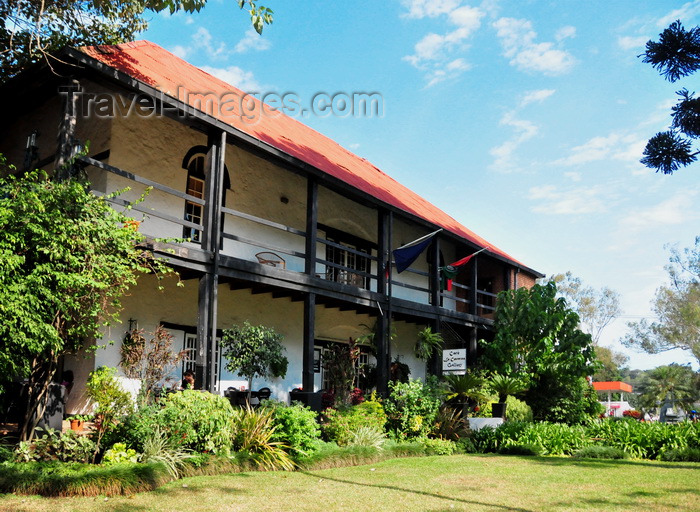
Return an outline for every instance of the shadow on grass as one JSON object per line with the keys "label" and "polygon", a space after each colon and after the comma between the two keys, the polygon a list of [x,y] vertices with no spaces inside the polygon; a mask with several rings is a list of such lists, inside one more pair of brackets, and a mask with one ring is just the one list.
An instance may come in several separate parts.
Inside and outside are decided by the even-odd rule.
{"label": "shadow on grass", "polygon": [[644,460],[614,459],[572,458],[574,457],[527,457],[528,459],[538,463],[555,466],[572,466],[596,468],[605,468],[625,466],[632,466],[655,467],[669,469],[675,469],[696,470],[700,469],[700,464],[694,463],[679,464],[677,463],[663,462]]}
{"label": "shadow on grass", "polygon": [[528,509],[495,504],[453,497],[445,495],[396,486],[391,485],[364,483],[351,480],[330,477],[326,474],[318,474],[308,471],[297,471],[301,474],[318,479],[328,480],[336,482],[358,486],[391,490],[451,501],[452,502],[474,505],[509,511],[532,512],[532,509]]}
{"label": "shadow on grass", "polygon": [[[619,496],[606,498],[590,497],[592,498],[579,498],[575,501],[559,502],[552,504],[557,507],[568,508],[575,508],[583,510],[589,508],[595,509],[616,507],[628,509],[643,508],[643,504],[638,501],[641,499],[647,498],[659,500],[658,499],[671,494],[681,494],[685,496],[696,495],[700,495],[700,490],[693,488],[686,488],[684,489],[666,489],[658,491],[642,491],[620,492]],[[689,510],[698,510],[692,505],[693,500],[688,500]]]}

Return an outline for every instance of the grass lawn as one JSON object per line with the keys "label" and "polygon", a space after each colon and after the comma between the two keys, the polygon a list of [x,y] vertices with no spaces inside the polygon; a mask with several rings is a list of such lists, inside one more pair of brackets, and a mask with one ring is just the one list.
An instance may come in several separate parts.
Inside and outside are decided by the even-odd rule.
{"label": "grass lawn", "polygon": [[74,512],[89,511],[112,512],[143,511],[204,512],[253,511],[257,512],[304,511],[496,511],[591,510],[700,511],[700,465],[691,463],[671,463],[648,461],[573,460],[568,458],[499,456],[489,454],[395,459],[371,465],[315,471],[252,473],[190,478],[173,482],[153,492],[121,497],[75,498],[47,498],[5,495],[0,497],[0,512]]}

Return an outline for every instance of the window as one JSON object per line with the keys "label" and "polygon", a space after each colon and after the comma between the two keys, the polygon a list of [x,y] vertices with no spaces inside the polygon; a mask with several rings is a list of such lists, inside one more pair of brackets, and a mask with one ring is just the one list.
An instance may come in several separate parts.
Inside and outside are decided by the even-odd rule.
{"label": "window", "polygon": [[363,256],[334,246],[326,245],[326,260],[346,268],[339,268],[332,266],[327,266],[326,275],[327,279],[346,284],[350,284],[364,288],[368,288],[370,278],[351,271],[354,270],[369,273],[371,268],[370,265],[369,253],[361,248],[342,243],[339,240],[328,237],[330,241],[367,254],[367,256]]}
{"label": "window", "polygon": [[372,270],[371,259],[372,252],[377,246],[373,243],[359,237],[319,223],[319,229],[325,232],[327,240],[335,245],[326,244],[325,261],[336,265],[326,265],[325,278],[336,282],[357,286],[366,289],[370,289],[371,277],[360,273],[370,274]]}
{"label": "window", "polygon": [[[187,167],[188,172],[186,193],[199,199],[204,199],[204,155],[197,155],[191,159]],[[202,224],[203,205],[187,200],[185,202],[185,210],[184,219],[195,224]],[[183,233],[183,238],[188,238],[195,242],[201,242],[201,231],[189,226],[184,226]]]}
{"label": "window", "polygon": [[[186,371],[191,371],[196,374],[196,356],[198,348],[198,340],[196,334],[192,333],[186,333],[183,349],[185,353],[185,355],[182,361],[182,370],[183,376]],[[220,338],[216,337],[216,342],[214,360],[214,370],[215,382],[218,383],[220,379],[220,343],[219,345]]]}

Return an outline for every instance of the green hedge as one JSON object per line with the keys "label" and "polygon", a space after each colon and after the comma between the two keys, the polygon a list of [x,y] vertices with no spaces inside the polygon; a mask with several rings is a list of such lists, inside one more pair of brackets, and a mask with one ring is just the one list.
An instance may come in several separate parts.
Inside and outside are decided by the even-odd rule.
{"label": "green hedge", "polygon": [[594,421],[586,425],[567,426],[563,424],[549,423],[507,422],[495,429],[485,428],[474,433],[473,443],[479,452],[502,452],[512,446],[519,445],[537,446],[546,455],[572,455],[589,446],[607,446],[616,448],[634,458],[657,459],[665,452],[690,448],[700,448],[700,424],[688,422],[679,424],[643,423],[633,420],[616,421],[606,419]]}

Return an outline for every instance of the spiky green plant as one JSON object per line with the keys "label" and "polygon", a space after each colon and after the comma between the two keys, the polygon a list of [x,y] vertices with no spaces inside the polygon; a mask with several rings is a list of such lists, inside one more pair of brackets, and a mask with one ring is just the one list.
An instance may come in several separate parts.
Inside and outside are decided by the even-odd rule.
{"label": "spiky green plant", "polygon": [[288,446],[281,442],[272,440],[275,430],[273,411],[267,408],[253,409],[249,406],[234,411],[233,420],[233,446],[234,450],[248,454],[252,462],[260,469],[271,470],[279,469],[288,470],[293,470],[295,465],[287,451]]}
{"label": "spiky green plant", "polygon": [[489,381],[488,386],[494,393],[498,394],[500,403],[505,403],[508,396],[514,396],[525,391],[527,387],[519,378],[512,376],[500,374],[494,374]]}
{"label": "spiky green plant", "polygon": [[148,463],[160,463],[164,465],[170,475],[175,479],[179,478],[186,466],[188,460],[193,457],[193,452],[181,446],[174,444],[169,436],[162,432],[157,426],[148,437],[143,441],[143,453],[141,457],[141,462]]}
{"label": "spiky green plant", "polygon": [[385,432],[373,426],[361,426],[351,432],[348,444],[350,446],[369,446],[378,449],[382,449],[383,444],[386,442],[387,438]]}

